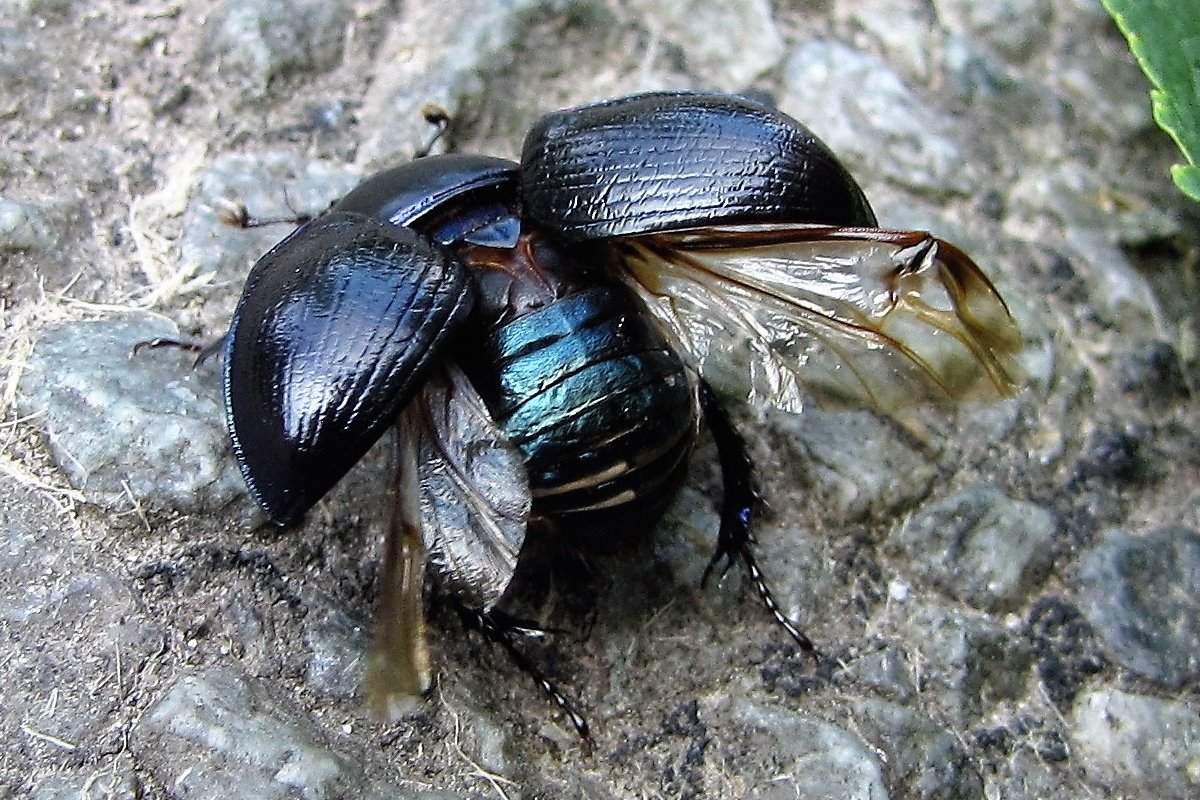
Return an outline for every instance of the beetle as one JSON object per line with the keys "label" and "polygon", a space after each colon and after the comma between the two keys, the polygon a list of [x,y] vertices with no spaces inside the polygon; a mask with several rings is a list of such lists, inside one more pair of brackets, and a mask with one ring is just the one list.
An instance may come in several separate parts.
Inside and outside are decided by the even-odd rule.
{"label": "beetle", "polygon": [[[763,103],[720,93],[649,93],[553,112],[534,123],[518,161],[462,154],[427,156],[374,175],[263,255],[251,270],[224,342],[223,392],[233,452],[251,495],[274,523],[293,526],[390,427],[397,429],[397,487],[386,546],[380,613],[367,676],[367,694],[386,717],[431,685],[423,605],[425,573],[527,668],[512,641],[518,626],[499,611],[527,538],[579,549],[616,548],[651,529],[680,487],[703,422],[716,442],[725,488],[712,568],[741,560],[772,615],[806,652],[814,646],[776,604],[753,554],[751,534],[756,502],[750,458],[723,405],[731,398],[797,412],[810,400],[891,411],[922,402],[1011,396],[1020,384],[1021,335],[1001,295],[966,253],[924,232],[881,229],[862,190],[830,150],[801,123]],[[534,673],[586,738],[587,724],[558,690]]]}

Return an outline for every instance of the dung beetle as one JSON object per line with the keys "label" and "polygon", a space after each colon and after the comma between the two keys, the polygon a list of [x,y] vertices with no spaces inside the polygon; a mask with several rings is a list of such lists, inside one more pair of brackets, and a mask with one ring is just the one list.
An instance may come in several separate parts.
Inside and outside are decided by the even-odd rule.
{"label": "dung beetle", "polygon": [[[861,189],[828,148],[801,124],[767,105],[723,94],[651,93],[550,113],[533,125],[518,162],[472,155],[428,156],[376,174],[275,246],[252,267],[224,344],[224,400],[234,453],[251,494],[274,523],[293,525],[394,425],[398,431],[396,500],[386,546],[380,615],[367,678],[368,696],[386,714],[430,686],[423,606],[425,573],[526,667],[512,641],[517,625],[499,610],[528,537],[574,549],[614,549],[650,531],[680,487],[703,422],[716,442],[725,487],[713,566],[742,560],[768,609],[804,650],[813,645],[776,605],[750,546],[756,497],[746,448],[722,407],[728,398],[797,412],[809,400],[892,411],[926,401],[1003,397],[1016,391],[1021,337],[1001,296],[969,256],[926,233],[881,229]],[[534,672],[584,736],[587,725],[559,692]]]}

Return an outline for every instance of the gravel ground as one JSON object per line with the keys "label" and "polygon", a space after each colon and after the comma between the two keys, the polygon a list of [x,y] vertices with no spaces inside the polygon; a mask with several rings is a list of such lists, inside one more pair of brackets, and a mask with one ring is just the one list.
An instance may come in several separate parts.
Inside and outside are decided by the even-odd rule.
{"label": "gravel ground", "polygon": [[[1153,125],[1142,78],[1096,0],[817,0],[505,0],[243,0],[225,3],[3,0],[0,27],[0,335],[4,416],[0,460],[1,798],[658,798],[1188,798],[1200,796],[1200,445],[1197,441],[1197,212],[1169,185],[1170,143]],[[993,405],[922,411],[918,433],[868,412],[738,410],[771,511],[758,528],[761,559],[782,601],[829,657],[817,667],[794,651],[735,570],[718,587],[698,585],[715,537],[719,484],[712,445],[699,447],[687,485],[651,541],[633,553],[529,569],[537,616],[562,631],[529,651],[588,715],[594,737],[587,746],[525,676],[436,603],[431,618],[436,687],[408,718],[386,727],[365,714],[359,683],[379,581],[377,554],[385,523],[387,444],[370,455],[296,531],[265,527],[227,454],[217,367],[165,349],[128,357],[133,342],[167,334],[210,340],[223,332],[248,266],[286,230],[233,230],[216,219],[223,200],[241,200],[259,216],[319,210],[372,170],[406,160],[430,133],[419,109],[437,101],[454,116],[448,147],[512,157],[531,122],[549,109],[663,87],[753,92],[807,123],[847,162],[887,227],[926,228],[972,252],[1008,298],[1027,335],[1029,385],[1019,397]]]}

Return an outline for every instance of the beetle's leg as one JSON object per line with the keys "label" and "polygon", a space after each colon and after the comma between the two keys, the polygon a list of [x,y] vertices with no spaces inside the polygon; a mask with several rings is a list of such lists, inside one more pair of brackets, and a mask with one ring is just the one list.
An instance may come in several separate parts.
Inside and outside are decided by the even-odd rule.
{"label": "beetle's leg", "polygon": [[222,336],[217,339],[206,344],[160,337],[135,343],[130,352],[130,358],[137,357],[142,351],[164,348],[176,348],[197,354],[193,362],[193,368],[199,367],[211,357],[222,350],[225,344],[227,336]]}
{"label": "beetle's leg", "polygon": [[530,659],[517,648],[513,640],[514,634],[525,635],[527,631],[537,629],[520,626],[512,627],[509,623],[513,621],[506,615],[487,614],[468,608],[461,604],[456,604],[460,615],[465,624],[478,630],[491,642],[500,646],[521,671],[530,676],[538,685],[569,718],[581,738],[586,741],[590,739],[588,722],[575,708],[573,703],[548,679],[544,675]]}
{"label": "beetle's leg", "polygon": [[570,632],[560,628],[548,628],[528,619],[516,617],[494,609],[487,613],[492,622],[502,629],[526,639],[543,639],[548,634],[566,634]]}
{"label": "beetle's leg", "polygon": [[703,414],[717,447],[723,482],[723,497],[717,547],[703,574],[701,584],[705,585],[719,562],[725,561],[720,570],[722,576],[730,569],[734,562],[753,542],[752,525],[754,513],[761,501],[753,486],[753,470],[743,441],[737,433],[708,383],[701,379],[699,394]]}
{"label": "beetle's leg", "polygon": [[815,656],[817,652],[811,641],[780,608],[754,556],[752,527],[754,514],[760,500],[753,486],[753,469],[744,442],[733,426],[710,386],[701,379],[699,392],[702,410],[716,445],[722,474],[724,492],[717,548],[703,575],[702,584],[706,583],[715,566],[724,559],[723,573],[728,570],[735,559],[740,558],[744,564],[760,598],[777,623],[782,627],[804,652]]}

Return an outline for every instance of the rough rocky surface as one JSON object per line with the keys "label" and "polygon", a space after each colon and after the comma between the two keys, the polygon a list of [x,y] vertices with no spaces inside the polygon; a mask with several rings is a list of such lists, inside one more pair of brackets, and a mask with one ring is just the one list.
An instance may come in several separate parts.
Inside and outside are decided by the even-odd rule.
{"label": "rough rocky surface", "polygon": [[990,486],[974,486],[944,500],[928,503],[911,517],[889,540],[887,550],[910,564],[909,571],[938,586],[960,600],[978,608],[996,610],[1025,601],[1047,573],[1052,565],[1052,546],[1058,528],[1052,514],[1037,504],[1010,499]]}
{"label": "rough rocky surface", "polygon": [[1112,658],[1123,666],[1160,684],[1175,687],[1197,681],[1200,663],[1200,538],[1193,529],[1165,528],[1138,537],[1121,530],[1110,531],[1083,557],[1080,572],[1080,595],[1085,613]]}
{"label": "rough rocky surface", "polygon": [[193,369],[191,356],[176,349],[134,351],[138,344],[179,335],[169,321],[150,317],[69,322],[42,330],[37,346],[24,367],[18,409],[25,415],[41,419],[48,454],[73,488],[83,493],[89,502],[108,509],[114,517],[170,511],[201,514],[216,512],[237,499],[245,506],[245,492],[236,468],[229,463],[227,437],[222,419],[219,378],[212,360]]}
{"label": "rough rocky surface", "polygon": [[[1095,0],[732,2],[724,0],[450,0],[439,2],[268,0],[206,4],[17,0],[0,4],[0,439],[0,667],[4,671],[0,797],[71,798],[897,798],[1197,797],[1200,477],[1198,219],[1167,178],[1172,146],[1152,125],[1144,81]],[[1029,337],[1026,391],[998,405],[924,409],[903,422],[864,411],[817,410],[797,417],[737,408],[769,507],[757,526],[759,557],[785,613],[801,620],[822,658],[805,659],[762,610],[742,569],[700,586],[716,534],[720,485],[712,443],[698,447],[687,484],[645,546],[612,556],[530,562],[524,605],[553,635],[521,645],[586,713],[594,735],[588,746],[525,675],[439,603],[430,608],[436,687],[401,722],[382,726],[365,712],[360,684],[378,594],[389,442],[385,440],[293,531],[263,525],[226,451],[218,365],[169,348],[129,354],[135,342],[165,336],[212,342],[224,332],[248,266],[289,229],[285,223],[241,231],[220,221],[232,202],[263,218],[317,213],[371,170],[408,159],[432,134],[420,109],[438,102],[455,118],[442,147],[511,157],[540,113],[575,103],[663,87],[751,92],[803,120],[845,159],[887,226],[927,228],[972,252],[1003,292]]]}

